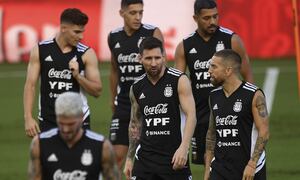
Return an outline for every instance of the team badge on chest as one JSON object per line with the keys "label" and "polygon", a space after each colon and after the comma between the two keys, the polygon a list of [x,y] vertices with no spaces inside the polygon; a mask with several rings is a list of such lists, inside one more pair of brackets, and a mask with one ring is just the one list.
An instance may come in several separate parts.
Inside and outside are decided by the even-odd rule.
{"label": "team badge on chest", "polygon": [[84,150],[84,151],[81,157],[81,162],[84,166],[88,166],[92,164],[93,160],[92,153],[91,155],[91,150]]}
{"label": "team badge on chest", "polygon": [[236,112],[240,112],[242,109],[242,103],[240,99],[237,99],[237,100],[234,105],[233,108],[234,111]]}
{"label": "team badge on chest", "polygon": [[219,50],[224,50],[225,48],[223,41],[218,41],[217,45],[216,46],[216,52],[221,51]]}
{"label": "team badge on chest", "polygon": [[166,88],[165,86],[164,95],[166,97],[171,97],[173,94],[173,90],[171,85],[169,84],[167,84]]}

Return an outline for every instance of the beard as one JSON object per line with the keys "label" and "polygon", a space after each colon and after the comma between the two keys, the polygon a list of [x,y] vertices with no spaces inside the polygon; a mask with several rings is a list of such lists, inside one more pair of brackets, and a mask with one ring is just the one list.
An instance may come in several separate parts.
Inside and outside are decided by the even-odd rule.
{"label": "beard", "polygon": [[211,84],[215,87],[218,87],[223,85],[224,84],[224,80],[222,79],[218,80],[214,78],[211,77],[210,80]]}

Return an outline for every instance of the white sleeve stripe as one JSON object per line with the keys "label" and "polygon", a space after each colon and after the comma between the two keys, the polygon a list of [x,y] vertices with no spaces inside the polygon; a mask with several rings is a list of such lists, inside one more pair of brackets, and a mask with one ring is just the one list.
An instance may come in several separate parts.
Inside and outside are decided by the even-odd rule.
{"label": "white sleeve stripe", "polygon": [[170,67],[169,70],[174,72],[177,73],[182,74],[183,72],[177,69]]}
{"label": "white sleeve stripe", "polygon": [[233,34],[233,30],[232,32],[231,30],[220,26],[219,30],[222,32],[229,34]]}
{"label": "white sleeve stripe", "polygon": [[44,132],[39,135],[39,136],[41,139],[45,138],[49,138],[52,137],[58,133],[58,128],[55,128]]}
{"label": "white sleeve stripe", "polygon": [[167,73],[171,74],[178,77],[180,76],[180,74],[174,73],[170,71],[167,71]]}
{"label": "white sleeve stripe", "polygon": [[249,87],[251,87],[257,89],[258,87],[250,83],[246,82],[245,85]]}
{"label": "white sleeve stripe", "polygon": [[86,135],[88,138],[93,139],[99,141],[104,141],[104,136],[96,133],[89,130],[86,130]]}
{"label": "white sleeve stripe", "polygon": [[250,88],[245,86],[243,86],[243,88],[249,90],[253,92],[255,92],[255,89]]}
{"label": "white sleeve stripe", "polygon": [[85,48],[87,48],[89,47],[81,43],[78,43],[78,46]]}
{"label": "white sleeve stripe", "polygon": [[193,36],[195,36],[193,35],[197,32],[194,32],[192,33],[187,36],[183,38],[185,40]]}
{"label": "white sleeve stripe", "polygon": [[243,86],[245,86],[252,89],[257,90],[259,88],[251,86],[250,86],[246,84]]}

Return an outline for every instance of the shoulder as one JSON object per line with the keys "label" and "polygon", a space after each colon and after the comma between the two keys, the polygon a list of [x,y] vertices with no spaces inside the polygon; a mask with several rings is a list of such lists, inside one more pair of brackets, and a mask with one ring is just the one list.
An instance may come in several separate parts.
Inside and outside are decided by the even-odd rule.
{"label": "shoulder", "polygon": [[85,136],[90,139],[96,141],[103,142],[105,140],[104,136],[95,132],[88,130],[85,131]]}
{"label": "shoulder", "polygon": [[134,85],[139,83],[144,79],[146,78],[146,73],[144,73],[144,74],[136,78],[136,79],[133,84]]}
{"label": "shoulder", "polygon": [[155,30],[157,27],[153,25],[147,24],[143,24],[142,27],[143,28],[147,30]]}
{"label": "shoulder", "polygon": [[58,128],[56,128],[49,130],[41,133],[40,135],[39,133],[39,138],[42,139],[46,139],[56,136],[58,133]]}
{"label": "shoulder", "polygon": [[113,35],[119,33],[125,29],[123,27],[119,27],[115,29],[110,32],[110,35]]}
{"label": "shoulder", "polygon": [[168,68],[167,69],[167,74],[168,74],[175,77],[179,77],[184,74],[183,72],[177,69],[170,67]]}
{"label": "shoulder", "polygon": [[87,51],[90,47],[84,44],[79,42],[76,47],[78,52],[79,52],[83,53]]}
{"label": "shoulder", "polygon": [[48,45],[54,44],[54,39],[50,39],[48,40],[44,40],[39,42],[38,44],[39,46]]}
{"label": "shoulder", "polygon": [[223,87],[221,86],[218,87],[210,91],[210,95],[214,95],[221,92],[223,89]]}
{"label": "shoulder", "polygon": [[245,82],[242,87],[245,91],[253,92],[254,93],[258,90],[260,89],[255,85],[251,83],[247,82]]}
{"label": "shoulder", "polygon": [[235,32],[227,28],[221,26],[220,25],[218,30],[222,33],[229,35],[233,35],[234,33]]}
{"label": "shoulder", "polygon": [[192,38],[196,33],[196,31],[195,31],[191,33],[190,34],[183,38],[183,42],[184,41],[192,39]]}

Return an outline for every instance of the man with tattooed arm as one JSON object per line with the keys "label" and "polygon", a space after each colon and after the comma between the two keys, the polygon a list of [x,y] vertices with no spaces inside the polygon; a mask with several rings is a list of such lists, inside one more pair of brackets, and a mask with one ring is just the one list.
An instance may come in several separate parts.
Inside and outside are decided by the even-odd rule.
{"label": "man with tattooed arm", "polygon": [[269,138],[269,124],[267,108],[263,91],[256,86],[248,82],[241,81],[239,74],[241,66],[241,57],[234,51],[228,49],[216,52],[212,58],[209,70],[211,83],[217,88],[211,91],[209,98],[210,110],[210,121],[206,139],[205,168],[204,180],[219,180],[266,180],[266,158],[265,147]]}

